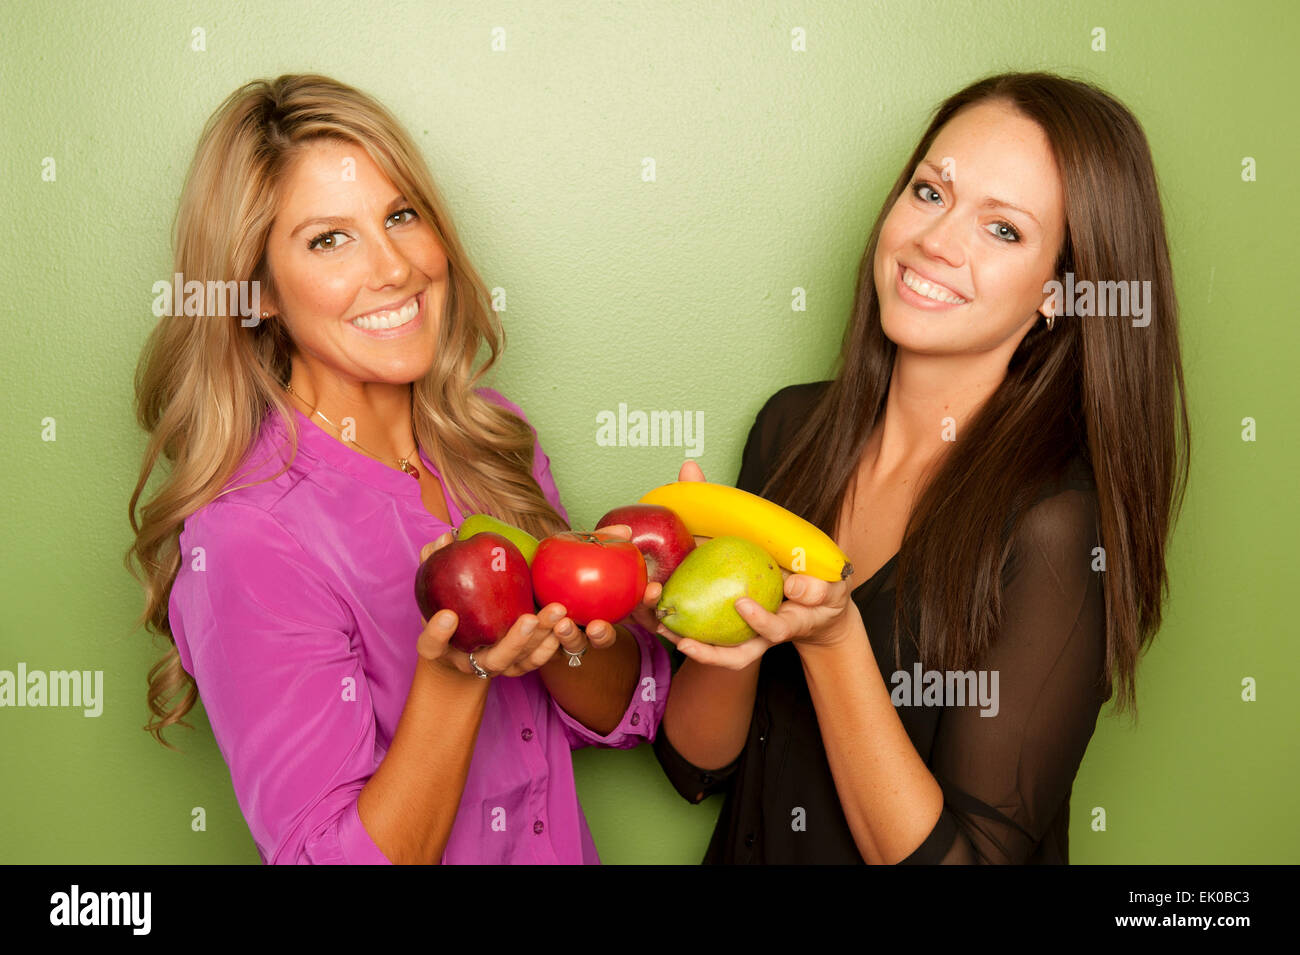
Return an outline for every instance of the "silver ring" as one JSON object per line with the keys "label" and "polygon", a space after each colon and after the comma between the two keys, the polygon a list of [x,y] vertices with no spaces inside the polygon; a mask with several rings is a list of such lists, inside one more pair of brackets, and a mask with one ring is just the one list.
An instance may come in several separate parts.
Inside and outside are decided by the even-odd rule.
{"label": "silver ring", "polygon": [[485,680],[490,679],[491,675],[490,673],[480,666],[474,658],[473,651],[468,654],[469,661],[477,677]]}
{"label": "silver ring", "polygon": [[568,666],[573,667],[577,667],[582,665],[581,661],[581,657],[587,653],[591,646],[589,642],[580,652],[576,653],[569,651],[565,647],[561,646],[568,657]]}

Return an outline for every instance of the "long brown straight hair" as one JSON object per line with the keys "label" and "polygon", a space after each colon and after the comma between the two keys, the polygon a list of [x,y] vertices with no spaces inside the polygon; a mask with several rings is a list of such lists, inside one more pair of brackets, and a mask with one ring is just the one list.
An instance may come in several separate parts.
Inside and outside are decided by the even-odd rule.
{"label": "long brown straight hair", "polygon": [[[904,533],[896,570],[895,632],[912,638],[927,669],[971,669],[996,638],[1001,616],[1001,574],[1011,533],[1038,492],[1062,476],[1076,452],[1090,465],[1097,491],[1105,569],[1107,696],[1136,717],[1135,675],[1138,657],[1159,628],[1168,583],[1164,548],[1186,492],[1190,444],[1178,335],[1177,304],[1155,171],[1144,131],[1129,110],[1095,85],[1046,73],[1007,73],[981,79],[943,101],[882,205],[860,264],[856,297],[833,380],[783,452],[761,492],[831,534],[865,445],[883,414],[897,347],[884,334],[872,269],[882,224],[943,126],[964,108],[991,100],[1009,104],[1043,128],[1064,181],[1066,236],[1056,266],[1058,280],[1071,271],[1076,281],[1150,281],[1152,317],[1145,328],[1115,318],[1060,319],[1050,332],[1040,320],[1026,334],[1009,363],[1007,374],[921,488]],[[919,633],[911,633],[908,606],[916,608]]]}

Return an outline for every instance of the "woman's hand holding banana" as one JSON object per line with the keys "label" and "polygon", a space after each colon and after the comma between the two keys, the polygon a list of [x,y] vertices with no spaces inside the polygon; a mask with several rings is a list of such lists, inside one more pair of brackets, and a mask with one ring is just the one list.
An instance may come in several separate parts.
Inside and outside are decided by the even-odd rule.
{"label": "woman's hand holding banana", "polygon": [[[739,670],[750,666],[771,647],[783,642],[799,641],[807,645],[835,646],[853,633],[851,615],[858,612],[850,597],[848,578],[852,571],[842,552],[826,537],[826,542],[814,541],[808,556],[822,574],[828,576],[840,573],[841,579],[830,581],[803,573],[791,573],[786,566],[790,559],[781,560],[785,599],[774,614],[744,596],[735,601],[735,609],[758,636],[734,646],[715,646],[681,636],[656,623],[649,628],[674,643],[685,656],[704,664]],[[752,515],[740,515],[740,521],[763,522],[757,536],[752,528],[745,527],[749,537],[759,536],[770,550],[779,551],[783,548],[773,543],[774,534],[788,528],[773,525],[772,517],[781,522],[782,515],[765,514],[760,512]],[[705,478],[697,463],[687,460],[680,470],[678,482],[704,482]],[[689,528],[696,529],[705,518],[703,514],[682,516]],[[682,498],[667,506],[684,509]],[[696,535],[697,544],[710,538]]]}

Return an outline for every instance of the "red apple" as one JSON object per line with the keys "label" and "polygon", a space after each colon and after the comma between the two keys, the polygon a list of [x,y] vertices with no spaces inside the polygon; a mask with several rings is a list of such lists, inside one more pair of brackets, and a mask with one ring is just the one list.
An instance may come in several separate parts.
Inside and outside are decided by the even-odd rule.
{"label": "red apple", "polygon": [[597,523],[598,528],[621,523],[631,527],[631,542],[640,550],[646,563],[648,579],[663,584],[695,545],[694,537],[680,517],[672,510],[661,505],[633,504],[612,509]]}
{"label": "red apple", "polygon": [[481,532],[463,541],[454,541],[429,555],[417,569],[415,595],[423,616],[428,619],[444,608],[454,611],[458,618],[457,629],[450,642],[453,647],[466,652],[494,644],[504,637],[520,615],[534,612],[531,577],[527,561],[512,542],[497,533]]}
{"label": "red apple", "polygon": [[565,607],[568,615],[580,627],[598,619],[614,624],[630,614],[642,601],[647,584],[646,565],[637,547],[630,541],[604,538],[589,533],[563,532],[541,540],[532,562],[533,589],[539,605],[543,607],[552,602],[559,602]]}

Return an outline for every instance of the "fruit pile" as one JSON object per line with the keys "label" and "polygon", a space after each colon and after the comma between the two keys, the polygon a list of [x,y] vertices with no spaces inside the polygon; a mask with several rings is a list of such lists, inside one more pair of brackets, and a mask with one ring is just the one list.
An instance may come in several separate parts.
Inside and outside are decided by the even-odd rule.
{"label": "fruit pile", "polygon": [[[729,486],[697,481],[679,481],[654,489],[637,503],[610,510],[596,526],[628,525],[633,533],[629,542],[571,530],[540,540],[489,515],[476,514],[463,521],[455,541],[432,553],[418,568],[414,592],[426,620],[442,609],[455,610],[460,620],[451,645],[468,652],[502,639],[519,616],[556,601],[562,604],[579,627],[598,619],[617,624],[642,602],[648,580],[663,584],[655,615],[673,633],[718,646],[740,644],[756,635],[734,608],[734,601],[745,595],[773,613],[783,598],[783,569],[834,581],[847,578],[852,570],[843,551],[819,528],[764,498]],[[696,536],[711,538],[696,547]]]}

